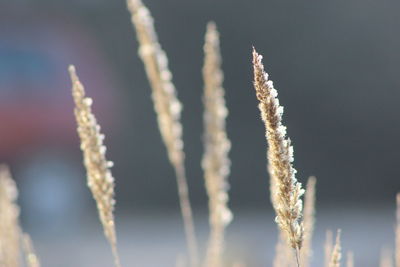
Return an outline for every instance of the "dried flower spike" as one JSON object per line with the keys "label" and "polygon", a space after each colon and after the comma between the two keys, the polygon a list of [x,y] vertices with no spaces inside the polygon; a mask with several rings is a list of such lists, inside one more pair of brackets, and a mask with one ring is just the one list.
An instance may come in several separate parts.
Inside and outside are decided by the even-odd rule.
{"label": "dried flower spike", "polygon": [[11,177],[8,167],[4,165],[0,165],[0,266],[11,267],[18,267],[19,265],[20,246],[19,241],[20,237],[19,216],[20,210],[16,202],[18,196],[18,192],[14,181]]}
{"label": "dried flower spike", "polygon": [[137,38],[140,44],[139,55],[144,63],[146,71],[152,90],[152,96],[155,110],[157,115],[158,123],[162,138],[167,148],[169,159],[175,170],[177,182],[179,199],[183,218],[191,266],[198,266],[197,244],[191,206],[190,202],[184,162],[185,155],[183,151],[182,128],[180,121],[180,117],[182,106],[177,97],[176,90],[172,82],[172,75],[168,67],[168,61],[165,53],[161,48],[154,27],[152,18],[149,11],[140,0],[127,0],[128,8],[132,16],[132,23],[136,30]]}
{"label": "dried flower spike", "polygon": [[222,266],[222,255],[224,248],[224,229],[230,222],[232,218],[232,214],[228,207],[228,184],[227,179],[230,167],[230,161],[228,157],[228,153],[230,149],[230,142],[227,137],[225,126],[225,120],[228,112],[225,105],[224,94],[224,90],[222,86],[223,76],[221,68],[221,58],[219,44],[219,35],[215,23],[211,22],[207,26],[204,48],[205,57],[203,69],[204,91],[203,101],[205,106],[204,121],[204,127],[205,131],[204,138],[205,152],[203,158],[202,165],[204,172],[205,183],[209,201],[209,210],[210,214],[209,218],[211,230],[206,255],[205,266],[210,267],[218,267]]}
{"label": "dried flower spike", "polygon": [[105,153],[107,148],[103,145],[104,135],[100,133],[100,126],[98,125],[95,117],[91,110],[92,99],[85,96],[85,91],[76,73],[75,67],[71,65],[69,68],[72,84],[72,93],[75,104],[74,112],[78,127],[77,129],[81,143],[81,149],[83,153],[84,164],[87,172],[87,183],[96,202],[100,220],[103,226],[104,233],[110,244],[114,258],[115,264],[117,267],[121,266],[117,250],[117,241],[115,229],[114,215],[113,214],[115,202],[114,197],[114,179],[111,173],[112,162],[106,160]]}
{"label": "dried flower spike", "polygon": [[270,191],[274,192],[273,200],[273,204],[277,214],[276,221],[281,231],[284,232],[292,248],[296,250],[297,262],[299,255],[299,251],[302,245],[303,237],[303,226],[301,221],[302,213],[302,200],[300,199],[304,192],[300,184],[295,177],[296,172],[292,165],[293,159],[293,149],[290,143],[290,139],[286,138],[286,128],[282,124],[282,119],[283,107],[280,106],[277,97],[277,91],[274,89],[272,81],[268,80],[268,74],[264,72],[264,67],[262,63],[262,57],[253,48],[254,85],[259,103],[259,107],[266,129],[266,137],[269,145],[268,154],[269,166],[271,181],[275,188]]}

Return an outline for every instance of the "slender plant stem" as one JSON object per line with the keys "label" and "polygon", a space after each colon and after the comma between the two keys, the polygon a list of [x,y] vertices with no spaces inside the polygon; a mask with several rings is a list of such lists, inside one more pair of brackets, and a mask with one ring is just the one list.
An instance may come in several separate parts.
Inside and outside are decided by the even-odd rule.
{"label": "slender plant stem", "polygon": [[195,230],[189,198],[188,188],[184,165],[184,161],[185,155],[183,150],[182,127],[180,120],[181,108],[181,104],[177,97],[177,93],[175,87],[172,82],[172,75],[168,67],[168,62],[166,54],[162,49],[159,43],[150,12],[144,5],[141,0],[127,0],[127,5],[132,17],[132,23],[136,30],[138,40],[140,45],[139,50],[139,55],[144,63],[146,72],[152,89],[152,95],[154,106],[158,119],[158,123],[162,138],[166,146],[169,159],[175,170],[180,204],[183,218],[190,262],[192,267],[198,267],[197,244]]}
{"label": "slender plant stem", "polygon": [[178,191],[180,206],[184,224],[185,235],[186,237],[188,247],[190,262],[191,260],[191,266],[198,266],[198,257],[197,250],[198,252],[197,243],[197,239],[195,233],[192,211],[190,203],[189,196],[187,181],[185,171],[184,165],[175,165],[176,178],[177,182]]}
{"label": "slender plant stem", "polygon": [[300,259],[300,252],[298,248],[295,249],[296,261],[297,267],[301,267],[299,257]]}

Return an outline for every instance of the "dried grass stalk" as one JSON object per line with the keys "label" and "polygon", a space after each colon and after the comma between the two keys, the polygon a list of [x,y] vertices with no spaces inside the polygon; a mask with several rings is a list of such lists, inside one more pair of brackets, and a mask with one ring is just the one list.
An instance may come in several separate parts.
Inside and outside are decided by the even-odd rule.
{"label": "dried grass stalk", "polygon": [[341,231],[340,228],[337,232],[335,245],[332,251],[329,264],[329,267],[340,267],[341,253],[341,243],[340,239]]}
{"label": "dried grass stalk", "polygon": [[327,230],[326,233],[326,237],[324,245],[324,265],[325,267],[329,267],[330,261],[331,256],[333,248],[333,234],[331,230]]}
{"label": "dried grass stalk", "polygon": [[23,233],[22,236],[22,240],[23,248],[25,256],[26,263],[27,267],[40,267],[40,263],[36,253],[35,252],[32,241],[29,235],[25,233]]}
{"label": "dried grass stalk", "polygon": [[3,165],[0,165],[0,266],[9,267],[19,267],[20,245],[19,243],[20,237],[19,216],[20,210],[16,203],[18,195],[18,192],[14,181],[7,166]]}
{"label": "dried grass stalk", "polygon": [[396,218],[395,237],[395,261],[396,267],[400,267],[400,194],[399,192],[396,196]]}
{"label": "dried grass stalk", "polygon": [[301,252],[301,267],[309,267],[312,254],[312,237],[314,228],[315,218],[315,192],[316,178],[312,175],[308,180],[306,187],[306,191],[304,199],[304,217],[303,221],[304,225],[304,229],[303,246]]}
{"label": "dried grass stalk", "polygon": [[354,255],[352,251],[349,251],[347,254],[347,258],[346,267],[354,267]]}
{"label": "dried grass stalk", "polygon": [[228,153],[230,149],[230,142],[227,137],[225,126],[225,120],[228,112],[225,105],[224,94],[224,90],[222,86],[223,76],[221,69],[221,58],[219,44],[219,34],[214,23],[210,22],[207,26],[204,49],[205,57],[203,70],[204,88],[204,94],[203,99],[205,108],[204,119],[204,130],[205,152],[203,158],[202,165],[204,172],[205,183],[209,201],[210,223],[211,230],[206,255],[205,266],[210,267],[218,267],[222,266],[222,255],[224,248],[224,232],[225,228],[230,222],[232,218],[232,214],[228,207],[228,184],[227,179],[230,167],[230,161],[228,157]]}
{"label": "dried grass stalk", "polygon": [[389,249],[385,248],[381,251],[380,263],[379,267],[393,267],[392,253]]}
{"label": "dried grass stalk", "polygon": [[157,114],[159,128],[164,142],[167,148],[169,159],[175,170],[177,180],[178,192],[185,230],[190,261],[192,266],[198,266],[197,242],[189,196],[184,161],[185,156],[183,151],[182,128],[180,121],[181,108],[182,106],[177,97],[176,90],[172,82],[172,75],[168,67],[168,61],[165,53],[160,47],[154,27],[152,18],[149,11],[140,0],[127,0],[128,8],[131,13],[133,26],[135,27],[138,40],[140,44],[139,55],[144,63],[147,75],[152,88],[152,96],[155,110]]}
{"label": "dried grass stalk", "polygon": [[168,67],[168,61],[165,53],[161,48],[154,27],[152,18],[149,11],[140,0],[127,0],[128,8],[131,13],[133,26],[135,27],[138,40],[140,44],[139,55],[144,63],[147,75],[152,88],[152,96],[155,110],[157,114],[159,128],[164,142],[167,148],[169,159],[173,166],[176,174],[179,198],[184,224],[190,260],[192,266],[198,266],[197,242],[189,196],[184,161],[185,156],[183,151],[182,128],[180,121],[180,117],[182,106],[177,97],[176,90],[172,82],[172,75]]}
{"label": "dried grass stalk", "polygon": [[72,93],[75,104],[74,112],[78,127],[77,129],[81,143],[81,149],[83,153],[84,163],[87,174],[87,183],[96,202],[100,220],[103,226],[104,233],[110,244],[116,266],[120,267],[120,262],[117,250],[117,242],[114,217],[113,212],[115,203],[114,194],[114,179],[109,168],[113,165],[111,161],[107,161],[105,156],[106,148],[103,144],[104,135],[100,133],[100,126],[98,125],[95,117],[91,110],[92,99],[85,96],[85,91],[83,86],[80,82],[73,65],[69,67],[72,84]]}
{"label": "dried grass stalk", "polygon": [[259,107],[266,129],[266,137],[269,145],[268,154],[270,176],[276,188],[271,191],[274,192],[273,203],[277,214],[276,221],[281,231],[285,233],[286,237],[290,244],[296,251],[297,262],[299,259],[299,251],[302,245],[304,228],[301,221],[302,213],[302,200],[300,199],[304,192],[300,184],[295,177],[296,172],[292,165],[293,159],[293,149],[290,143],[290,139],[286,138],[286,128],[282,124],[282,119],[283,107],[280,106],[277,97],[277,92],[273,85],[272,81],[268,80],[268,74],[264,72],[264,67],[262,63],[262,57],[253,48],[254,85],[259,102]]}

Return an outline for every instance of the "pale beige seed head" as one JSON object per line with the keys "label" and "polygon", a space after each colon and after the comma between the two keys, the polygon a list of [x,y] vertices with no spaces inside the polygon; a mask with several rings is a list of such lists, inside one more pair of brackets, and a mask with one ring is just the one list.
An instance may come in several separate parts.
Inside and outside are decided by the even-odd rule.
{"label": "pale beige seed head", "polygon": [[168,60],[166,55],[159,44],[152,17],[149,11],[143,4],[141,0],[127,0],[127,5],[131,15],[132,23],[136,31],[136,35],[139,42],[139,55],[144,64],[146,71],[152,90],[152,97],[154,106],[157,116],[158,124],[163,141],[166,146],[169,159],[175,170],[177,182],[179,198],[184,225],[191,266],[198,266],[197,244],[191,207],[190,203],[184,162],[185,155],[183,151],[182,130],[182,126],[180,120],[182,105],[178,99],[176,89],[172,82],[172,75],[168,67]]}
{"label": "pale beige seed head", "polygon": [[230,166],[230,162],[228,155],[230,148],[230,142],[227,137],[225,126],[225,122],[228,111],[225,105],[224,90],[222,86],[223,76],[221,68],[221,59],[219,43],[219,34],[214,23],[210,22],[207,26],[204,48],[205,57],[203,69],[204,91],[203,100],[205,108],[204,119],[204,141],[205,151],[202,162],[207,193],[208,195],[210,216],[209,217],[211,230],[206,255],[205,266],[210,267],[217,267],[222,266],[222,253],[224,249],[224,229],[228,225],[232,218],[232,214],[228,207],[228,177]]}
{"label": "pale beige seed head", "polygon": [[110,244],[113,252],[116,266],[120,266],[119,259],[116,246],[117,242],[113,212],[115,203],[114,194],[114,179],[109,168],[113,165],[111,161],[107,161],[105,156],[106,148],[103,144],[104,135],[100,133],[100,128],[91,109],[92,99],[85,96],[85,90],[78,77],[74,66],[69,67],[72,84],[72,93],[75,104],[74,112],[77,124],[77,129],[80,139],[84,162],[87,174],[87,183],[96,202],[100,220],[103,226],[104,233]]}
{"label": "pale beige seed head", "polygon": [[20,209],[16,203],[18,195],[16,184],[12,178],[8,167],[4,165],[0,165],[0,266],[9,267],[19,267],[19,261],[20,249],[19,240],[20,236],[19,217]]}
{"label": "pale beige seed head", "polygon": [[341,254],[341,243],[340,239],[341,231],[340,228],[337,232],[335,244],[332,251],[329,264],[329,267],[340,267],[340,263],[342,255]]}
{"label": "pale beige seed head", "polygon": [[154,106],[157,116],[159,128],[164,142],[166,146],[170,161],[174,164],[182,164],[185,156],[183,152],[182,129],[180,121],[182,106],[181,102],[177,99],[177,93],[174,85],[172,82],[172,75],[169,69],[167,56],[160,46],[154,27],[153,19],[149,11],[140,0],[127,0],[128,8],[131,13],[132,22],[136,30],[137,38],[140,44],[139,51],[139,55],[144,63],[147,75],[152,88],[152,95]]}
{"label": "pale beige seed head", "polygon": [[269,169],[272,182],[271,185],[275,187],[270,191],[274,193],[273,200],[273,205],[277,214],[276,221],[281,231],[285,233],[287,239],[292,247],[297,250],[297,254],[302,245],[304,228],[301,220],[302,214],[302,202],[301,197],[304,192],[300,184],[295,177],[296,170],[292,167],[293,157],[293,149],[289,140],[286,136],[286,128],[282,124],[282,119],[283,107],[279,105],[279,101],[277,97],[277,92],[264,69],[262,62],[262,57],[253,48],[254,85],[259,103],[259,107],[262,119],[264,121],[266,129],[266,136],[269,148],[268,153]]}

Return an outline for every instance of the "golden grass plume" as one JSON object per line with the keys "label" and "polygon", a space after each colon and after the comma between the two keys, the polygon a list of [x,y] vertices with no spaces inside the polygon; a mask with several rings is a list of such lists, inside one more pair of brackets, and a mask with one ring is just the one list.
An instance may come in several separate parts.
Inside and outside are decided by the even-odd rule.
{"label": "golden grass plume", "polygon": [[283,107],[280,106],[277,97],[277,92],[273,85],[272,81],[268,80],[268,74],[264,71],[264,67],[262,63],[262,56],[257,53],[255,49],[253,49],[254,85],[256,91],[256,95],[259,101],[259,107],[262,119],[265,124],[267,141],[269,146],[268,153],[269,166],[271,182],[275,187],[272,191],[275,195],[271,197],[274,199],[273,204],[277,214],[276,221],[280,229],[285,235],[292,248],[296,250],[297,261],[299,256],[299,251],[302,245],[304,228],[301,221],[302,213],[302,202],[301,197],[304,192],[300,184],[295,177],[296,172],[292,165],[293,157],[293,149],[290,143],[290,139],[286,138],[286,129],[282,124],[282,119]]}
{"label": "golden grass plume", "polygon": [[76,73],[75,67],[71,65],[69,71],[72,83],[72,93],[75,105],[74,112],[77,124],[77,129],[80,139],[81,145],[81,149],[83,153],[83,159],[87,174],[87,183],[96,202],[100,220],[103,226],[104,233],[110,244],[114,258],[115,264],[117,267],[121,266],[117,250],[117,241],[114,216],[113,212],[115,203],[114,194],[114,179],[111,173],[110,168],[113,164],[105,158],[106,147],[103,145],[104,135],[100,133],[100,128],[91,109],[92,99],[85,96],[85,90]]}
{"label": "golden grass plume", "polygon": [[230,162],[228,155],[230,148],[230,142],[227,137],[225,126],[225,120],[228,112],[225,105],[224,94],[224,90],[222,86],[223,76],[221,68],[221,59],[219,43],[219,35],[215,23],[211,22],[207,26],[204,48],[205,57],[203,69],[204,89],[203,101],[205,106],[204,117],[204,127],[205,131],[204,138],[205,151],[202,162],[204,173],[205,182],[209,203],[209,210],[210,214],[209,218],[211,230],[206,255],[205,266],[210,267],[218,267],[222,266],[222,255],[224,248],[224,229],[230,222],[232,218],[232,214],[228,207],[228,184],[227,179],[230,167]]}
{"label": "golden grass plume", "polygon": [[136,30],[137,38],[139,42],[139,55],[144,64],[149,81],[152,88],[152,96],[155,110],[157,114],[158,123],[163,140],[167,148],[168,155],[170,160],[174,166],[182,165],[185,157],[183,150],[182,131],[180,120],[182,106],[177,97],[177,93],[175,87],[172,82],[172,75],[168,67],[168,61],[165,53],[160,46],[153,24],[153,19],[148,9],[144,6],[140,0],[127,0],[128,8],[132,16],[132,22]]}
{"label": "golden grass plume", "polygon": [[190,202],[184,161],[185,155],[183,151],[182,128],[180,121],[180,117],[182,106],[177,97],[176,89],[172,82],[172,75],[169,70],[167,57],[160,45],[154,27],[152,18],[149,11],[140,0],[127,0],[127,5],[132,17],[132,21],[140,45],[139,50],[139,55],[144,63],[146,71],[152,90],[152,96],[155,110],[157,114],[158,124],[162,138],[167,148],[169,159],[175,170],[177,182],[179,199],[183,218],[186,237],[190,261],[192,266],[197,266],[198,262],[197,241]]}

